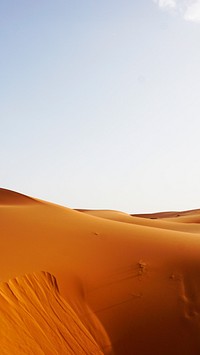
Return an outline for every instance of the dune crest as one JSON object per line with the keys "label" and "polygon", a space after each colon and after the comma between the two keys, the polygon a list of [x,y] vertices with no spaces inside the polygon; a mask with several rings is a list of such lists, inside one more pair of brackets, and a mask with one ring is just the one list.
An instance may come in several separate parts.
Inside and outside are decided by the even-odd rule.
{"label": "dune crest", "polygon": [[31,197],[9,190],[1,188],[0,189],[0,206],[3,205],[27,205],[37,203],[37,200]]}

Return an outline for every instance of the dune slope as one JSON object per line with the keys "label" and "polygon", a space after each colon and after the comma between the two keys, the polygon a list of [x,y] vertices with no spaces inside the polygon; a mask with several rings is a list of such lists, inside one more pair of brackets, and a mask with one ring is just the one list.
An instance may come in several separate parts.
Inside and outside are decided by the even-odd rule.
{"label": "dune slope", "polygon": [[48,273],[42,272],[39,273],[27,275],[0,284],[0,311],[1,323],[0,332],[1,354],[59,354],[103,354],[99,347],[79,318],[66,301],[60,296],[55,278]]}

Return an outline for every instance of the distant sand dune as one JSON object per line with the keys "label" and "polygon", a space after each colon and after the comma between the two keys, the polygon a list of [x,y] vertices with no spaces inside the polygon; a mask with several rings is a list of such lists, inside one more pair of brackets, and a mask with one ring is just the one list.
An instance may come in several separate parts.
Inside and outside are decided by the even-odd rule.
{"label": "distant sand dune", "polygon": [[[195,210],[193,215],[193,211],[181,214],[177,215],[175,212],[163,213],[161,218],[158,217],[154,218],[148,217],[152,215],[130,215],[126,213],[117,211],[103,210],[80,210],[80,209],[76,211],[79,211],[89,215],[102,218],[130,224],[141,225],[148,227],[164,229],[173,230],[191,233],[200,233],[200,210]],[[191,225],[185,225],[185,223],[189,223]],[[161,214],[152,214],[158,216]],[[176,217],[172,217],[175,213]],[[166,217],[166,215],[171,217]]]}
{"label": "distant sand dune", "polygon": [[194,210],[183,211],[179,211],[161,212],[157,213],[143,214],[132,214],[132,216],[147,218],[153,218],[151,219],[162,218],[171,218],[183,216],[188,215],[192,215],[199,214],[200,216],[200,209],[196,209]]}
{"label": "distant sand dune", "polygon": [[175,218],[173,214],[168,214],[168,219],[162,212],[162,218],[155,219],[133,216],[117,211],[108,211],[74,210],[27,197],[23,195],[0,189],[0,245],[1,249],[0,268],[0,314],[1,318],[0,337],[0,354],[81,354],[152,355],[200,355],[200,249],[199,210],[185,212]]}

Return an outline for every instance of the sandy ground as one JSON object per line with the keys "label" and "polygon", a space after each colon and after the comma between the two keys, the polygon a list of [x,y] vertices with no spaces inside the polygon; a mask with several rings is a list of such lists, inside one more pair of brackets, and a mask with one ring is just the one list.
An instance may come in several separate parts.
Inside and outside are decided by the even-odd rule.
{"label": "sandy ground", "polygon": [[28,197],[11,191],[0,189],[0,315],[1,319],[0,332],[0,354],[71,354],[170,355],[187,355],[200,354],[200,210],[133,216],[119,211],[74,210]]}

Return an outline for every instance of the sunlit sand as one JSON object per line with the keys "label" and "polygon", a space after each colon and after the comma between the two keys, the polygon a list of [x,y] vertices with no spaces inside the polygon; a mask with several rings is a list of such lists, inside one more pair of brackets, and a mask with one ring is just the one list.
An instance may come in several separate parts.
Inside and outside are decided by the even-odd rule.
{"label": "sunlit sand", "polygon": [[0,188],[0,244],[1,248],[0,269],[0,354],[73,354],[168,355],[178,355],[200,354],[200,210],[179,212],[132,215],[117,211],[99,210],[74,210],[26,196]]}

